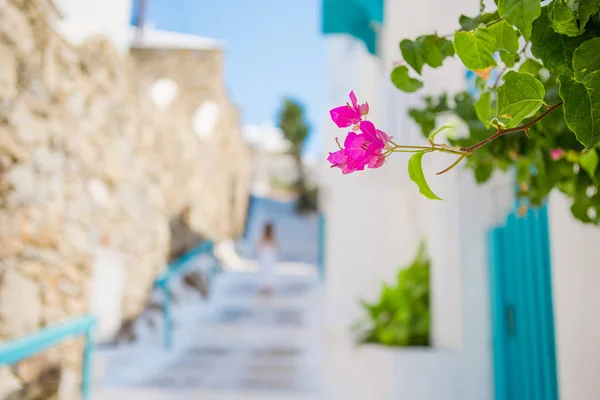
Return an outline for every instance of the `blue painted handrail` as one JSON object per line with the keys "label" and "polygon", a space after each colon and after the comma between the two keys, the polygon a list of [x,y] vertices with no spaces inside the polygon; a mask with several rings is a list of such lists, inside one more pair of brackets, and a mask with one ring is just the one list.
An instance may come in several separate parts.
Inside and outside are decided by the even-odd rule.
{"label": "blue painted handrail", "polygon": [[38,353],[55,346],[65,340],[71,338],[82,336],[86,336],[82,369],[81,396],[83,400],[89,399],[90,385],[91,378],[92,344],[92,332],[96,324],[96,319],[91,316],[86,316],[74,320],[46,328],[38,332],[7,342],[0,344],[0,366],[4,366],[13,364],[33,356]]}
{"label": "blue painted handrail", "polygon": [[168,350],[172,349],[173,342],[171,304],[171,297],[168,286],[169,281],[173,278],[178,276],[183,272],[191,265],[190,261],[199,256],[205,254],[213,255],[214,243],[211,241],[206,241],[186,253],[180,257],[174,262],[170,264],[165,272],[158,276],[155,282],[155,286],[161,290],[162,294],[162,303],[164,334],[164,347]]}
{"label": "blue painted handrail", "polygon": [[319,220],[318,243],[318,260],[319,276],[322,282],[326,281],[325,280],[325,271],[326,249],[326,222],[325,217],[323,213],[319,213]]}

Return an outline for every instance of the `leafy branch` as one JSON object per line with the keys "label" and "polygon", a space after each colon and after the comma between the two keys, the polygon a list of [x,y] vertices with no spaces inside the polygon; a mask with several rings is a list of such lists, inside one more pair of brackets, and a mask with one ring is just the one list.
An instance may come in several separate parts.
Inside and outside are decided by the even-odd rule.
{"label": "leafy branch", "polygon": [[528,123],[514,128],[506,129],[502,129],[498,128],[497,132],[493,135],[485,139],[478,143],[471,146],[460,148],[460,151],[464,152],[469,154],[492,141],[497,139],[504,135],[515,132],[524,131],[529,137],[529,131],[532,126],[544,118],[553,111],[558,108],[562,106],[563,102],[562,101],[552,106],[548,106],[545,112],[539,116]]}
{"label": "leafy branch", "polygon": [[[423,107],[410,109],[409,114],[421,128],[428,145],[408,146],[392,142],[387,144],[381,156],[369,164],[369,168],[380,167],[393,152],[413,153],[409,161],[409,175],[427,198],[439,199],[431,190],[425,180],[421,165],[423,155],[437,151],[458,156],[456,161],[438,174],[443,174],[464,161],[479,183],[485,183],[496,170],[514,170],[520,189],[519,195],[528,198],[530,204],[540,204],[552,189],[557,189],[572,199],[572,213],[580,221],[600,224],[600,109],[597,95],[600,89],[600,0],[503,0],[496,2],[498,9],[486,10],[481,1],[479,16],[459,16],[460,29],[450,35],[425,34],[413,39],[403,39],[398,43],[405,64],[394,67],[390,78],[399,90],[411,93],[420,91],[425,85],[421,77],[425,68],[441,68],[446,59],[456,57],[472,72],[467,79],[473,79],[467,91],[459,93],[449,102],[447,92],[434,99],[426,96]],[[459,138],[448,137],[449,145],[436,143],[433,138],[438,116],[451,112],[466,124],[468,132]],[[509,135],[522,130],[526,135]]]}

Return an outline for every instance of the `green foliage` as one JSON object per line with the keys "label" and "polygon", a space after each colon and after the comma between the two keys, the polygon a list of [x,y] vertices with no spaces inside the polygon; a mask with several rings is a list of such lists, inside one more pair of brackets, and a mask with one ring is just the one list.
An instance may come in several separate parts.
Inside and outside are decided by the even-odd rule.
{"label": "green foliage", "polygon": [[497,11],[492,13],[483,13],[476,17],[472,18],[462,15],[460,16],[459,21],[462,30],[469,31],[474,29],[481,24],[487,25],[494,21],[499,20],[499,15]]}
{"label": "green foliage", "polygon": [[517,34],[513,27],[504,21],[500,21],[500,22],[490,26],[489,31],[494,35],[495,39],[495,49],[499,50],[503,50],[509,53],[516,53],[519,49],[519,42]]}
{"label": "green foliage", "polygon": [[543,84],[532,75],[513,71],[509,71],[503,76],[504,84],[499,87],[497,91],[498,95],[498,116],[505,116],[510,120],[503,126],[506,128],[513,128],[526,118],[534,115],[541,108],[544,103],[545,91]]}
{"label": "green foliage", "polygon": [[475,71],[482,70],[496,65],[493,55],[496,43],[496,39],[493,33],[483,25],[471,31],[457,31],[454,35],[454,45],[456,53],[466,67]]}
{"label": "green foliage", "polygon": [[499,15],[510,24],[518,29],[525,39],[529,39],[532,32],[532,23],[541,15],[541,2],[538,0],[498,0],[498,7]]}
{"label": "green foliage", "polygon": [[300,103],[292,99],[285,99],[278,116],[278,125],[284,136],[292,144],[292,154],[295,159],[299,175],[299,179],[295,186],[298,193],[297,211],[301,213],[313,211],[317,210],[317,191],[311,189],[307,185],[304,168],[301,158],[302,147],[309,132],[310,128],[304,117],[304,109]]}
{"label": "green foliage", "polygon": [[376,343],[388,346],[429,346],[430,318],[430,302],[429,298],[430,288],[430,263],[422,243],[417,255],[411,265],[402,269],[399,273],[396,284],[392,286],[383,283],[382,291],[378,303],[370,304],[365,302],[361,303],[367,314],[367,321],[359,324],[360,338],[361,343]]}
{"label": "green foliage", "polygon": [[450,57],[454,55],[454,48],[452,42],[436,35],[419,36],[415,41],[406,39],[400,42],[400,46],[401,52],[406,62],[420,75],[422,71],[422,67],[426,64],[434,68],[441,66],[445,57]]}
{"label": "green foliage", "polygon": [[410,77],[408,69],[406,66],[397,66],[391,73],[391,79],[395,86],[399,89],[406,92],[415,92],[423,86],[423,83],[417,79]]}
{"label": "green foliage", "polygon": [[475,111],[479,119],[485,124],[486,128],[490,127],[491,120],[496,114],[496,110],[492,106],[492,97],[490,92],[483,92],[480,97],[474,104]]}
{"label": "green foliage", "polygon": [[[420,193],[430,199],[443,200],[433,193],[425,179],[422,167],[422,159],[425,153],[426,152],[417,152],[410,157],[408,164],[408,171],[410,179],[419,187]],[[431,135],[435,137],[436,132]]]}
{"label": "green foliage", "polygon": [[598,106],[598,95],[600,87],[600,44],[600,38],[595,38],[581,44],[575,51],[573,59],[574,77],[564,76],[559,77],[560,87],[560,95],[565,103],[565,118],[568,126],[575,134],[580,142],[584,144],[587,149],[593,148],[600,139],[600,110]]}
{"label": "green foliage", "polygon": [[[497,10],[483,10],[476,16],[459,16],[460,30],[449,35],[425,34],[414,40],[402,40],[400,46],[406,64],[420,75],[425,64],[436,69],[446,58],[457,56],[466,67],[478,75],[476,91],[459,93],[450,99],[447,94],[424,98],[423,105],[409,110],[409,114],[420,127],[424,137],[429,138],[442,114],[453,113],[465,123],[469,131],[460,138],[448,140],[458,156],[466,153],[466,166],[472,169],[477,182],[484,183],[497,171],[515,170],[520,189],[520,196],[528,198],[533,204],[540,204],[554,188],[571,197],[573,215],[581,221],[600,224],[600,207],[598,153],[600,135],[600,0],[497,0]],[[409,174],[426,197],[437,199],[425,181],[420,163],[424,152],[414,154],[409,163]],[[409,67],[403,65],[392,74],[393,81],[400,90],[415,92],[423,86],[423,82],[410,77]],[[563,149],[565,156],[554,160],[549,153],[553,149]],[[493,68],[497,77],[489,79]],[[452,51],[446,38],[452,38]]]}
{"label": "green foliage", "polygon": [[278,125],[287,140],[292,144],[294,151],[299,153],[304,142],[309,132],[310,128],[304,118],[304,109],[300,103],[292,99],[285,99],[283,106],[279,113],[278,120]]}
{"label": "green foliage", "polygon": [[548,16],[551,22],[555,32],[569,36],[576,36],[580,33],[577,20],[575,14],[569,6],[564,0],[556,0],[548,6]]}

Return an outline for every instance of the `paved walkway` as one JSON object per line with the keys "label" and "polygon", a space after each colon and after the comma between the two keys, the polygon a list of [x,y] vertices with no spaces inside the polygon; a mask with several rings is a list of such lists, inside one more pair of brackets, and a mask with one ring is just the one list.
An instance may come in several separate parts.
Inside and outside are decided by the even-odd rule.
{"label": "paved walkway", "polygon": [[[227,272],[218,277],[209,301],[190,304],[176,316],[175,347],[170,353],[161,348],[158,335],[153,342],[141,343],[116,349],[99,351],[93,400],[158,400],[166,399],[185,400],[206,399],[215,400],[228,399],[251,400],[322,400],[323,354],[323,337],[321,318],[322,294],[314,274],[293,274],[279,275],[274,295],[269,300],[258,296],[256,274],[245,272]],[[305,266],[306,271],[312,272],[312,267]]]}

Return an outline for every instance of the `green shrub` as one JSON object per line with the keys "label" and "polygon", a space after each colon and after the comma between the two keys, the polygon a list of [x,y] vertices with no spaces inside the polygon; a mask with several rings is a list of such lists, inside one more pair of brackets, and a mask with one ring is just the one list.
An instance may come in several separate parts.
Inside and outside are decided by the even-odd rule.
{"label": "green shrub", "polygon": [[384,283],[379,302],[372,304],[361,302],[368,314],[366,320],[358,325],[359,334],[361,343],[376,343],[388,346],[429,346],[430,316],[430,302],[429,298],[430,288],[429,278],[430,274],[430,261],[426,253],[424,245],[422,243],[417,255],[410,266],[400,270],[395,287]]}

